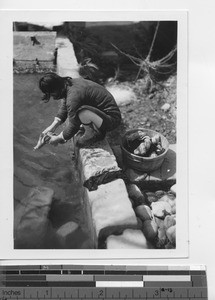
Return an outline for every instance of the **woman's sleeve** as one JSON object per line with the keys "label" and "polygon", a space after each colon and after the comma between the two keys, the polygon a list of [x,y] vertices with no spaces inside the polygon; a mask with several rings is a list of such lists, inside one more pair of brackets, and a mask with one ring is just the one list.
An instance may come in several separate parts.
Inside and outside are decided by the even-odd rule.
{"label": "woman's sleeve", "polygon": [[68,113],[67,110],[66,101],[67,100],[63,99],[62,98],[61,103],[58,113],[57,113],[56,117],[60,119],[63,124],[65,121],[66,121]]}
{"label": "woman's sleeve", "polygon": [[73,89],[70,93],[68,93],[67,101],[67,105],[68,119],[69,121],[66,127],[63,131],[63,136],[65,140],[67,140],[73,137],[77,131],[78,131],[81,124],[77,112],[78,110],[81,106],[82,105],[83,93],[81,90],[77,90]]}

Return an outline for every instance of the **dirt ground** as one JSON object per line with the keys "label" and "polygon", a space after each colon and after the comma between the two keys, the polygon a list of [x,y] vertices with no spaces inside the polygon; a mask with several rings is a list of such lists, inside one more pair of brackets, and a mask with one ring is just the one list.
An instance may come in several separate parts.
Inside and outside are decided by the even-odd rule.
{"label": "dirt ground", "polygon": [[107,134],[111,144],[119,144],[121,141],[120,137],[126,130],[136,128],[145,128],[154,130],[162,134],[166,137],[170,144],[176,144],[176,115],[177,103],[176,98],[177,92],[176,88],[177,84],[177,76],[172,76],[164,82],[153,84],[149,89],[147,79],[140,79],[136,81],[136,83],[129,82],[117,83],[118,82],[112,83],[112,88],[116,87],[123,89],[128,89],[134,92],[135,98],[130,103],[120,104],[120,110],[122,114],[122,125],[114,132]]}

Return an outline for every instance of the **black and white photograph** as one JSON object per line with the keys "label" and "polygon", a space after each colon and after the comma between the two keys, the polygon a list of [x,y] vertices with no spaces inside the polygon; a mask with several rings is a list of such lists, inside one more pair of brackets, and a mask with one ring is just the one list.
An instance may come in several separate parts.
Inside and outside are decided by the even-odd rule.
{"label": "black and white photograph", "polygon": [[[44,252],[47,258],[50,249],[53,257],[58,258],[62,250],[79,255],[92,255],[106,257],[110,253],[115,257],[171,257],[187,255],[187,226],[186,155],[186,116],[187,99],[186,64],[186,13],[125,13],[115,19],[107,13],[103,16],[80,14],[79,18],[57,13],[58,18],[54,18],[51,12],[40,14],[32,12],[26,15],[15,13],[11,21],[11,61],[7,71],[11,80],[12,138],[13,165],[10,207],[11,212],[10,229],[10,247],[15,256],[27,254],[34,258],[37,252],[42,259]],[[183,150],[177,146],[184,139]]]}
{"label": "black and white photograph", "polygon": [[[215,299],[215,280],[214,241],[212,237],[215,204],[214,199],[214,161],[213,157],[214,141],[213,137],[214,119],[213,99],[214,75],[214,2],[176,0],[126,1],[26,1],[2,0],[0,6],[0,65],[1,115],[0,119],[1,135],[0,160],[1,171],[0,188],[0,262],[2,282],[1,297],[40,297],[89,298],[182,297]],[[179,271],[180,281],[175,289],[174,281],[169,282],[170,271],[175,277]],[[76,275],[84,276],[84,282],[74,294],[74,283],[79,284]],[[35,279],[43,287],[37,292]],[[154,286],[150,280],[148,271],[152,271]],[[49,281],[40,283],[39,278]],[[32,285],[32,295],[28,291]]]}

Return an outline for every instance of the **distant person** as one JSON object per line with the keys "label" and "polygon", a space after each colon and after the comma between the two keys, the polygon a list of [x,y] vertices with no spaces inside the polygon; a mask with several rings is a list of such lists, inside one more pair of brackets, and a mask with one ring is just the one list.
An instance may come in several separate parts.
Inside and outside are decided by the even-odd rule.
{"label": "distant person", "polygon": [[46,134],[49,132],[54,132],[60,124],[64,123],[68,117],[68,123],[65,129],[59,135],[51,135],[49,142],[52,145],[56,145],[59,143],[63,143],[69,140],[81,129],[81,133],[78,139],[77,144],[81,146],[87,145],[95,142],[104,139],[107,131],[111,131],[120,125],[121,119],[121,114],[114,98],[104,87],[92,81],[81,78],[62,77],[54,73],[48,73],[40,79],[39,86],[44,95],[42,99],[43,101],[48,102],[51,96],[55,100],[61,100],[61,106],[52,124],[43,131],[42,134]]}
{"label": "distant person", "polygon": [[40,45],[40,43],[37,39],[36,36],[32,36],[31,39],[33,47],[36,43],[36,45]]}

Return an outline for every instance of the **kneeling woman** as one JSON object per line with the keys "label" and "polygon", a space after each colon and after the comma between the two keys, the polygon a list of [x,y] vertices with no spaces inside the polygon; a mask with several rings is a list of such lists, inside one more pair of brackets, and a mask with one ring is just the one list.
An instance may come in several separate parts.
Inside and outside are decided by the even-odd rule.
{"label": "kneeling woman", "polygon": [[43,135],[49,132],[54,132],[59,125],[65,122],[68,117],[68,126],[58,135],[54,135],[49,139],[49,144],[56,145],[65,142],[73,137],[79,130],[81,125],[85,130],[78,140],[78,145],[81,146],[101,140],[105,137],[106,132],[114,129],[120,125],[121,119],[121,113],[113,97],[105,88],[94,82],[81,78],[61,77],[54,73],[49,73],[40,79],[39,86],[44,95],[42,99],[46,102],[48,102],[51,96],[55,100],[61,100],[61,106],[52,124],[43,131]]}

